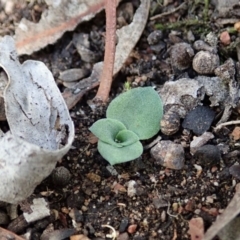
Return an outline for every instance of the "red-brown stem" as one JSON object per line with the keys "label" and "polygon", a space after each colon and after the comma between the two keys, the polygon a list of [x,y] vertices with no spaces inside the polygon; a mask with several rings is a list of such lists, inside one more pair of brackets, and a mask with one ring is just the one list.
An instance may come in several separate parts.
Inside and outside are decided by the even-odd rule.
{"label": "red-brown stem", "polygon": [[100,79],[100,83],[97,94],[96,93],[95,99],[103,103],[107,102],[109,95],[111,87],[113,75],[114,64],[116,44],[116,14],[117,0],[105,0],[106,22],[106,34],[105,47],[105,51],[103,69]]}

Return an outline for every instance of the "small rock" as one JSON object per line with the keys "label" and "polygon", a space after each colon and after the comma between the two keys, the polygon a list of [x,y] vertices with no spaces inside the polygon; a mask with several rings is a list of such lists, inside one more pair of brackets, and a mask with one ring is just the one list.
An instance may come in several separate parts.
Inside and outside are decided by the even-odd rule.
{"label": "small rock", "polygon": [[136,233],[137,225],[138,224],[133,224],[129,226],[127,231],[129,232],[127,233],[133,234],[135,231]]}
{"label": "small rock", "polygon": [[62,166],[60,167],[58,167],[53,170],[52,175],[51,174],[53,184],[58,187],[61,188],[65,187],[69,182],[71,177],[71,175],[69,171],[69,170]]}
{"label": "small rock", "polygon": [[165,141],[161,141],[151,149],[151,154],[153,158],[157,161],[157,163],[167,168],[174,169],[178,170],[183,168],[184,164],[185,157],[184,154],[184,150],[182,146],[182,145],[174,143],[171,141],[167,140]]}
{"label": "small rock", "polygon": [[232,81],[235,81],[236,70],[235,63],[233,60],[234,59],[229,58],[222,64],[217,68],[216,68],[214,72],[216,76],[217,76],[221,79],[223,83],[228,84]]}
{"label": "small rock", "polygon": [[93,182],[101,182],[101,177],[98,175],[92,172],[90,172],[86,174],[86,177]]}
{"label": "small rock", "polygon": [[236,22],[234,25],[234,29],[238,31],[239,33],[240,31],[240,21]]}
{"label": "small rock", "polygon": [[153,203],[156,209],[163,208],[163,207],[167,207],[168,206],[168,202],[162,198],[156,197],[153,198]]}
{"label": "small rock", "polygon": [[216,48],[215,46],[211,46],[204,41],[202,40],[199,40],[195,41],[193,45],[194,49],[196,49],[198,51],[204,51],[212,53],[216,53],[217,51],[216,52]]}
{"label": "small rock", "polygon": [[[44,230],[43,233],[40,238],[41,240],[58,239],[67,239],[71,236],[73,236],[73,235],[76,231],[77,230],[69,228],[65,228],[58,230],[52,230],[54,229],[52,225],[51,227],[52,224],[49,224],[50,227]],[[78,240],[89,240],[87,237],[87,239],[82,238],[78,238]]]}
{"label": "small rock", "polygon": [[235,127],[232,133],[230,134],[234,141],[235,140],[236,141],[240,139],[240,127]]}
{"label": "small rock", "polygon": [[231,39],[229,34],[228,31],[225,31],[221,33],[220,36],[220,40],[223,45],[229,45],[231,43]]}
{"label": "small rock", "polygon": [[229,173],[234,177],[238,179],[240,179],[240,165],[232,165],[229,169]]}
{"label": "small rock", "polygon": [[117,240],[129,240],[129,236],[127,232],[120,234],[117,238]]}
{"label": "small rock", "polygon": [[162,31],[160,30],[156,30],[152,32],[151,32],[147,38],[148,43],[149,45],[153,45],[158,44],[161,39],[162,39],[163,35]]}
{"label": "small rock", "polygon": [[78,209],[75,208],[71,209],[70,213],[69,214],[69,215],[72,219],[78,223],[83,222],[84,218],[83,215]]}
{"label": "small rock", "polygon": [[198,217],[196,218],[192,218],[189,222],[189,229],[188,233],[190,234],[192,240],[193,239],[203,239],[204,233],[204,222],[202,218]]}
{"label": "small rock", "polygon": [[79,234],[77,235],[72,235],[70,238],[70,240],[90,240],[88,237],[83,234]]}
{"label": "small rock", "polygon": [[201,136],[197,137],[194,137],[192,142],[190,144],[190,150],[191,154],[194,154],[198,148],[199,148],[208,142],[209,140],[214,138],[214,135],[210,132],[204,132]]}
{"label": "small rock", "polygon": [[121,233],[125,231],[127,227],[129,222],[128,218],[123,218],[121,221],[119,228],[119,232]]}
{"label": "small rock", "polygon": [[84,33],[80,33],[78,34],[74,34],[73,39],[73,43],[77,49],[78,52],[81,57],[81,59],[85,62],[90,63],[94,63],[98,61],[100,59],[101,53],[94,52],[90,50],[90,45],[89,34]]}
{"label": "small rock", "polygon": [[170,56],[171,62],[173,67],[177,68],[179,70],[183,70],[187,69],[191,65],[193,57],[194,57],[194,51],[189,43],[176,43],[172,48],[170,52]]}
{"label": "small rock", "polygon": [[136,195],[137,190],[136,186],[137,188],[137,184],[136,181],[132,180],[130,180],[127,184],[128,186],[127,193],[129,197],[132,197]]}
{"label": "small rock", "polygon": [[182,124],[182,127],[193,131],[195,134],[200,135],[207,131],[210,127],[213,121],[215,116],[215,112],[211,109],[209,107],[203,106],[197,106],[197,107],[188,113],[185,118]]}
{"label": "small rock", "polygon": [[174,108],[168,111],[166,115],[165,113],[163,117],[161,120],[161,132],[166,135],[172,135],[176,133],[179,129],[180,125],[180,117],[178,113],[176,112]]}
{"label": "small rock", "polygon": [[13,13],[14,9],[16,3],[13,1],[6,1],[5,5],[4,10],[6,14],[11,15]]}
{"label": "small rock", "polygon": [[89,71],[86,69],[76,68],[72,68],[74,69],[69,69],[62,72],[60,72],[59,77],[60,80],[67,82],[73,82],[81,79],[85,77],[89,74]]}
{"label": "small rock", "polygon": [[201,165],[212,165],[219,164],[221,158],[221,154],[220,151],[217,146],[208,144],[201,147],[195,152],[194,157]]}
{"label": "small rock", "polygon": [[196,204],[194,200],[190,199],[190,201],[189,199],[185,206],[185,210],[191,212],[193,212],[195,210],[195,206]]}
{"label": "small rock", "polygon": [[161,221],[163,222],[167,221],[166,220],[167,215],[165,210],[163,210],[161,214]]}
{"label": "small rock", "polygon": [[[230,178],[231,176],[230,171],[229,173],[229,169],[230,168],[227,167],[223,168],[223,169],[219,174],[219,178],[223,181],[224,181]],[[240,175],[239,173],[239,177],[240,179]],[[240,169],[239,172],[240,174]]]}
{"label": "small rock", "polygon": [[78,82],[79,81],[69,82],[62,81],[61,83],[64,87],[71,88],[75,88],[75,86]]}
{"label": "small rock", "polygon": [[193,64],[193,68],[197,73],[202,74],[213,74],[215,69],[219,66],[220,62],[219,56],[217,54],[207,51],[200,51],[194,56],[192,66]]}
{"label": "small rock", "polygon": [[48,216],[50,216],[50,210],[48,206],[48,204],[44,198],[35,198],[37,199],[33,199],[33,205],[32,203],[30,207],[32,211],[33,212],[27,213],[29,212],[24,212],[23,215],[25,219],[28,223],[32,223],[33,222],[44,218]]}
{"label": "small rock", "polygon": [[199,84],[200,85],[204,86],[205,94],[209,97],[210,103],[211,101],[210,107],[217,106],[224,106],[226,102],[226,100],[229,95],[229,89],[227,85],[218,77],[210,77],[204,76],[198,75],[200,76],[195,77],[195,79]]}
{"label": "small rock", "polygon": [[206,36],[204,40],[205,40],[205,42],[209,44],[211,46],[215,48],[216,48],[216,47],[218,43],[218,39],[217,35],[213,32],[209,32]]}
{"label": "small rock", "polygon": [[118,172],[117,171],[112,165],[108,165],[106,168],[109,173],[113,176],[118,176]]}
{"label": "small rock", "polygon": [[179,204],[175,202],[172,204],[172,209],[175,213],[178,212]]}
{"label": "small rock", "polygon": [[152,45],[150,47],[153,52],[157,54],[159,53],[166,48],[166,43],[162,41],[161,40],[158,44]]}

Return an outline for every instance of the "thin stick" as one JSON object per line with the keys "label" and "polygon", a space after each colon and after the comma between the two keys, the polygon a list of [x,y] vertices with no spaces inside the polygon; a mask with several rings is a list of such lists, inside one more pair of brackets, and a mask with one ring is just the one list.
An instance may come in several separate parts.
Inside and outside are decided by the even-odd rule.
{"label": "thin stick", "polygon": [[232,125],[239,124],[240,124],[240,120],[233,120],[235,121],[231,121],[219,124],[215,129],[214,127],[214,130],[215,132],[219,130],[224,126]]}
{"label": "thin stick", "polygon": [[98,102],[100,102],[104,103],[108,100],[112,82],[115,55],[116,43],[116,14],[117,0],[105,0],[106,8],[106,36],[105,47],[104,64],[103,69],[100,80],[100,83],[97,94],[96,93],[95,100]]}
{"label": "thin stick", "polygon": [[154,16],[150,18],[151,22],[153,20],[159,19],[168,15],[172,14],[181,9],[186,7],[186,3],[184,1],[183,3],[178,6],[178,7],[171,10],[172,11],[162,13]]}

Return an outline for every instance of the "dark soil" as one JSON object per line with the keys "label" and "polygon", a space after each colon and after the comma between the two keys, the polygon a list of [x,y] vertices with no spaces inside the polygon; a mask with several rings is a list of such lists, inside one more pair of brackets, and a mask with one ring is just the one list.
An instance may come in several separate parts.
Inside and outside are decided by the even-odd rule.
{"label": "dark soil", "polygon": [[[226,207],[233,196],[235,183],[239,181],[229,174],[229,168],[237,161],[239,153],[234,141],[228,135],[233,129],[232,125],[215,136],[208,144],[222,146],[221,153],[221,161],[206,164],[206,159],[196,159],[190,154],[189,145],[195,135],[191,131],[187,131],[182,128],[175,134],[170,136],[159,133],[163,140],[171,140],[184,146],[185,154],[185,164],[182,170],[172,170],[161,166],[150,156],[150,149],[145,150],[141,157],[133,161],[117,165],[110,168],[108,162],[104,160],[98,152],[96,140],[89,131],[89,127],[97,120],[105,117],[106,106],[93,112],[87,102],[93,99],[96,93],[97,88],[87,93],[84,97],[70,112],[75,125],[76,136],[72,148],[62,161],[58,163],[57,167],[63,167],[69,170],[71,177],[69,181],[64,180],[65,174],[60,180],[53,174],[39,185],[33,195],[26,201],[42,196],[48,201],[52,216],[29,225],[22,219],[23,207],[18,208],[18,218],[7,222],[1,226],[21,235],[31,230],[31,239],[68,239],[70,229],[74,229],[75,233],[84,234],[90,239],[114,239],[106,236],[113,231],[109,228],[102,225],[108,225],[115,229],[120,236],[116,239],[132,239],[136,240],[155,239],[190,239],[188,232],[188,221],[193,217],[203,217],[206,230],[214,222],[216,218]],[[161,51],[156,55],[147,42],[147,38],[156,28],[156,24],[173,23],[187,21],[190,17],[203,18],[204,5],[200,3],[196,5],[192,3],[189,10],[183,9],[158,20],[153,21],[149,20],[140,40],[134,50],[135,57],[132,57],[116,78],[112,87],[111,100],[124,90],[124,82],[129,81],[132,87],[143,86],[154,86],[159,87],[166,81],[170,79],[178,79],[187,74],[191,77],[198,75],[191,67],[184,71],[177,71],[173,70],[168,60],[170,47],[180,40],[188,41],[187,34],[191,29],[196,41],[211,31],[218,33],[221,29],[209,20],[208,28],[196,24],[190,26],[183,24],[177,27],[174,32],[168,29],[163,29],[163,46]],[[97,44],[90,39],[93,49],[103,58],[104,48],[105,16],[103,12],[95,17],[92,21],[79,25],[74,32],[66,33],[57,43],[29,56],[22,56],[21,61],[28,59],[34,59],[42,61],[50,68],[57,80],[61,71],[75,67],[79,68],[84,65],[75,48],[71,43],[74,33],[96,31],[101,38]],[[22,17],[26,17],[32,20],[34,14],[36,22],[46,7],[41,1],[36,1],[30,6],[25,4],[11,16],[1,17],[4,24],[4,31],[0,32],[1,36],[14,33],[13,23],[19,22]],[[172,1],[164,8],[158,5],[157,1],[153,1],[151,10],[153,15],[180,5],[181,1]],[[52,226],[54,230],[62,230],[61,234],[51,238],[40,238],[43,232]],[[222,63],[230,56],[237,61],[236,53],[228,52],[222,45],[219,49]],[[128,185],[135,180],[134,188],[136,192],[132,197]],[[230,120],[236,120],[238,111],[234,111]],[[135,10],[140,2],[133,0]],[[152,142],[154,138],[144,142],[144,146]],[[214,7],[210,5],[209,13],[212,14]],[[64,90],[64,86],[58,82],[60,90]],[[216,113],[220,115],[220,110],[215,108]],[[232,40],[236,39],[236,35],[232,34]],[[6,212],[5,205],[0,210]],[[206,98],[205,105],[210,104]],[[216,117],[212,126],[218,121]],[[4,11],[0,6],[0,14]]]}

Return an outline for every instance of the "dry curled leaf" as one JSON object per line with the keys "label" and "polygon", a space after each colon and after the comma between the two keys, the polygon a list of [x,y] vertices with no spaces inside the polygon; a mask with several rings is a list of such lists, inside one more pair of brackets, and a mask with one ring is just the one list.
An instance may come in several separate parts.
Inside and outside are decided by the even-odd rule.
{"label": "dry curled leaf", "polygon": [[100,11],[104,8],[105,0],[63,0],[59,1],[55,1],[55,4],[50,5],[47,10],[44,11],[40,20],[38,23],[34,23],[27,20],[23,18],[16,29],[16,34],[15,36],[17,51],[19,55],[24,54],[30,54],[43,48],[49,44],[53,44],[62,36],[64,32],[68,31],[72,31],[80,22],[87,21],[94,17],[96,13]]}
{"label": "dry curled leaf", "polygon": [[6,36],[0,41],[0,65],[4,70],[8,77],[8,83],[3,93],[5,104],[5,111],[10,130],[0,138],[0,176],[5,176],[1,178],[0,193],[0,200],[11,203],[16,203],[27,198],[38,184],[52,172],[57,162],[67,153],[70,148],[74,138],[74,126],[65,103],[51,73],[42,62],[29,60],[20,65],[12,37]]}

